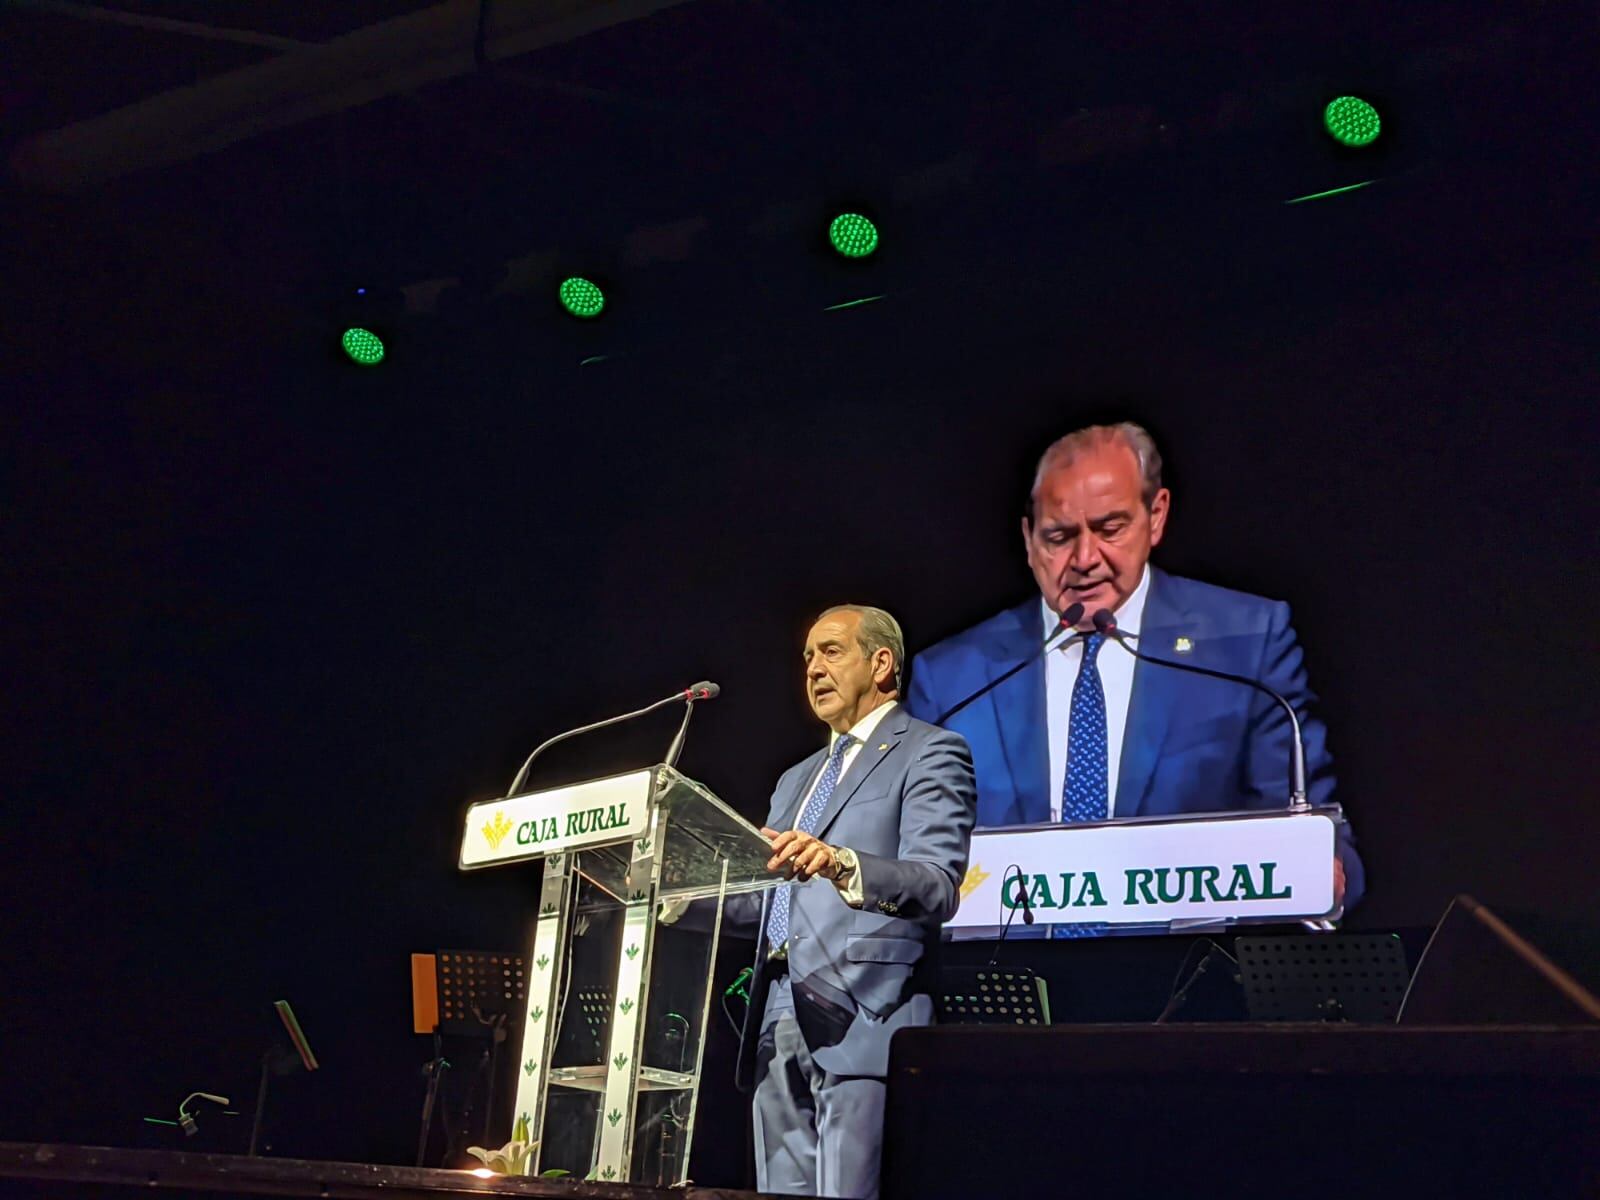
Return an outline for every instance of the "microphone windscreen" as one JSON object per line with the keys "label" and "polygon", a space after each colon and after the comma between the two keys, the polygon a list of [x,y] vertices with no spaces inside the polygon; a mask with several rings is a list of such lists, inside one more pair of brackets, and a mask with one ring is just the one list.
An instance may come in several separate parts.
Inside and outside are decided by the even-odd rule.
{"label": "microphone windscreen", "polygon": [[720,687],[717,683],[703,680],[693,685],[690,690],[694,698],[707,700],[716,698],[720,693]]}
{"label": "microphone windscreen", "polygon": [[1060,619],[1062,627],[1074,627],[1082,618],[1086,607],[1080,602],[1075,602],[1061,613]]}
{"label": "microphone windscreen", "polygon": [[1108,635],[1116,629],[1116,620],[1110,611],[1106,609],[1099,609],[1093,615],[1092,622],[1097,631],[1104,635]]}

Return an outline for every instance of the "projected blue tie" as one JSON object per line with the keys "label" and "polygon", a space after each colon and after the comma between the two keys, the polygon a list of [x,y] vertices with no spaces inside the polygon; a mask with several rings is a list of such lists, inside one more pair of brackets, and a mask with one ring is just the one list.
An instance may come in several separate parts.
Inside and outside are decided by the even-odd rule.
{"label": "projected blue tie", "polygon": [[[1063,781],[1062,820],[1066,822],[1100,821],[1109,817],[1107,719],[1104,693],[1096,659],[1106,636],[1096,631],[1089,635],[1084,644],[1082,665],[1072,692],[1069,723],[1067,767]],[[1108,930],[1104,922],[1074,925],[1057,924],[1050,927],[1052,939],[1102,937]]]}
{"label": "projected blue tie", "polygon": [[1088,635],[1084,644],[1082,665],[1072,692],[1069,724],[1067,765],[1063,783],[1062,820],[1066,822],[1104,821],[1109,816],[1107,725],[1106,702],[1096,660],[1105,639],[1103,634],[1096,632]]}
{"label": "projected blue tie", "polygon": [[[845,752],[855,740],[851,735],[846,734],[839,737],[832,748],[821,776],[803,808],[796,829],[806,833],[815,833],[819,820],[841,777]],[[783,947],[788,941],[791,892],[793,884],[779,886],[775,891],[767,928],[769,944],[772,949]]]}

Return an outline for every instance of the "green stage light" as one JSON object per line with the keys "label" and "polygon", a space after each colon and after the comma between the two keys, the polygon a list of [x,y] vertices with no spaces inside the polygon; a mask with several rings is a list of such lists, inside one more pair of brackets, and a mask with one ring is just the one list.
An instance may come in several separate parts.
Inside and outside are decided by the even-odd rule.
{"label": "green stage light", "polygon": [[1381,121],[1376,108],[1365,100],[1352,96],[1341,96],[1328,103],[1323,114],[1324,128],[1341,145],[1354,148],[1367,146],[1377,139],[1381,131]]}
{"label": "green stage light", "polygon": [[853,213],[844,213],[835,217],[830,224],[828,232],[831,244],[838,253],[848,258],[863,258],[873,253],[879,244],[879,235],[874,223],[864,216]]}
{"label": "green stage light", "polygon": [[599,316],[605,306],[605,298],[601,289],[589,280],[575,276],[564,279],[559,288],[559,300],[568,313],[578,318],[589,319]]}
{"label": "green stage light", "polygon": [[368,330],[356,326],[345,330],[341,339],[342,346],[349,359],[360,365],[377,365],[385,359],[385,349],[382,340],[376,335]]}

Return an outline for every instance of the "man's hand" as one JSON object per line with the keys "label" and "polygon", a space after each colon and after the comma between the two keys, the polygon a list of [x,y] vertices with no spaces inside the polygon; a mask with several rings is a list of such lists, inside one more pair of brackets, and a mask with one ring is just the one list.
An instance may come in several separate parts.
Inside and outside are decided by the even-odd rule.
{"label": "man's hand", "polygon": [[1336,906],[1342,904],[1346,886],[1345,868],[1342,860],[1336,857],[1334,861],[1334,902]]}
{"label": "man's hand", "polygon": [[772,857],[768,860],[767,869],[771,872],[785,872],[801,882],[817,876],[831,880],[838,875],[839,865],[835,849],[810,834],[794,829],[781,832],[763,826],[761,833],[772,841]]}

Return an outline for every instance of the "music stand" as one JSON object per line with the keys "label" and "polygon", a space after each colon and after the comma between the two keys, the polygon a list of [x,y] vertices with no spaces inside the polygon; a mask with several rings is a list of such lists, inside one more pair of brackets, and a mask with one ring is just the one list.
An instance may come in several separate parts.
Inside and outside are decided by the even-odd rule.
{"label": "music stand", "polygon": [[1422,954],[1397,1020],[1406,1024],[1475,1024],[1565,1025],[1600,1022],[1600,999],[1504,920],[1467,894],[1453,898]]}
{"label": "music stand", "polygon": [[942,972],[939,1022],[949,1024],[1050,1025],[1047,985],[1028,968],[998,968],[989,966],[974,969],[952,968]]}
{"label": "music stand", "polygon": [[613,997],[611,988],[579,988],[577,992],[580,1010],[586,1026],[593,1037],[596,1054],[602,1054],[607,1039],[613,1005]]}
{"label": "music stand", "polygon": [[1236,938],[1234,946],[1249,1016],[1252,1021],[1306,1021],[1394,1022],[1409,981],[1403,944],[1394,934],[1317,935]]}
{"label": "music stand", "polygon": [[521,956],[506,953],[460,950],[439,950],[435,956],[415,956],[423,959],[434,958],[435,969],[437,1031],[445,1035],[483,1037],[491,1035],[498,1017],[508,1018],[520,1012],[527,995],[526,968]]}
{"label": "music stand", "polygon": [[274,1009],[288,1037],[289,1047],[275,1041],[263,1054],[255,1108],[247,1156],[258,1156],[271,1075],[288,1075],[298,1068],[311,1072],[319,1068],[319,1064],[288,1002],[284,1000],[274,1001]]}
{"label": "music stand", "polygon": [[489,1128],[495,1095],[500,1046],[507,1036],[507,1025],[520,1016],[527,994],[526,964],[520,955],[500,952],[443,949],[434,954],[411,954],[414,1032],[435,1036],[435,1054],[423,1070],[429,1083],[424,1099],[416,1165],[423,1165],[443,1072],[448,1066],[438,1039],[441,1035],[489,1039],[480,1060],[480,1072],[485,1078],[484,1128]]}

